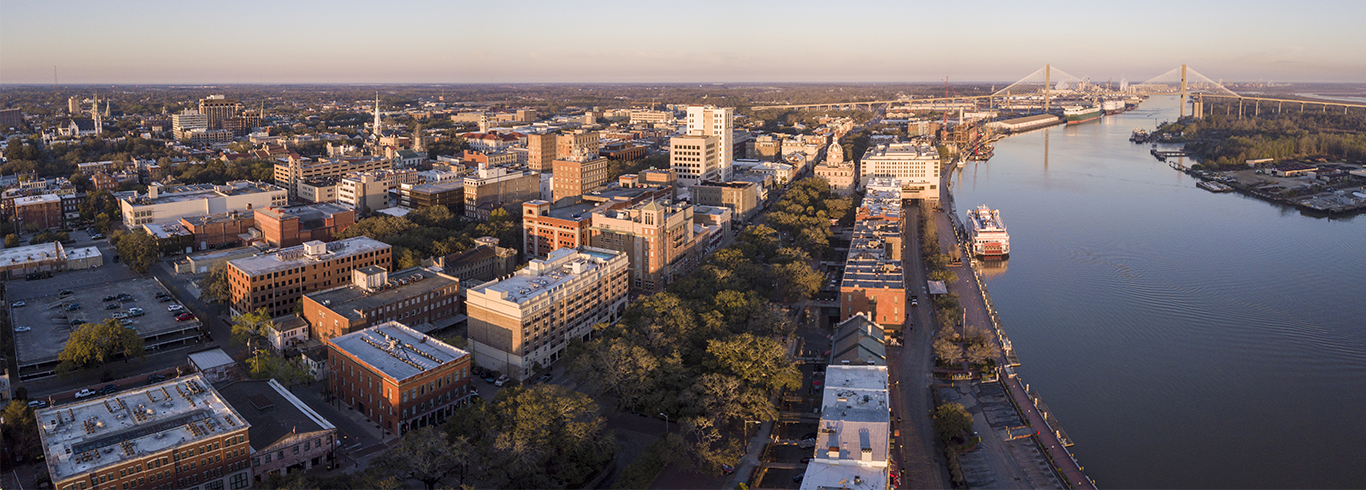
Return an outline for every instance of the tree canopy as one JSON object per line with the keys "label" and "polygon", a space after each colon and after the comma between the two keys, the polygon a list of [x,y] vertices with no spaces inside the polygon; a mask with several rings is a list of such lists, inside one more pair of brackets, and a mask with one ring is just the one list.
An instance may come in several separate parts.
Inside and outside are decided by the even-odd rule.
{"label": "tree canopy", "polygon": [[116,249],[123,262],[127,264],[130,268],[140,273],[146,273],[159,257],[159,249],[155,238],[140,229],[131,233],[122,233],[111,237]]}
{"label": "tree canopy", "polygon": [[84,323],[72,332],[58,357],[60,362],[56,371],[64,374],[86,367],[103,365],[119,356],[126,358],[144,356],[144,340],[132,329],[126,328],[115,319],[107,319],[99,323]]}

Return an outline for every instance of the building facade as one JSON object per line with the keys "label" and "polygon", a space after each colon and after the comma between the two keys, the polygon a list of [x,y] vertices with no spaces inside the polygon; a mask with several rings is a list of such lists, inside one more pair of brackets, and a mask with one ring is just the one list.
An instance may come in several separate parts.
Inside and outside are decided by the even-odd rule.
{"label": "building facade", "polygon": [[392,159],[372,157],[329,157],[311,161],[307,161],[297,158],[292,158],[287,162],[274,164],[274,178],[276,184],[286,189],[291,197],[297,197],[299,193],[297,186],[302,181],[324,178],[332,178],[338,180],[350,173],[392,169],[394,164]]}
{"label": "building facade", "polygon": [[464,178],[464,213],[467,218],[486,222],[493,210],[500,208],[511,209],[522,202],[540,198],[541,175],[533,171],[514,171],[503,168],[480,167],[476,175]]}
{"label": "building facade", "polygon": [[530,170],[545,173],[553,172],[553,162],[558,156],[558,136],[554,133],[533,133],[527,135],[527,147],[528,151],[527,166]]}
{"label": "building facade", "polygon": [[610,160],[606,158],[598,157],[584,160],[569,159],[565,160],[554,160],[553,165],[553,176],[552,190],[553,201],[558,203],[567,199],[572,199],[599,188],[607,183]]}
{"label": "building facade", "polygon": [[65,222],[62,204],[62,200],[59,196],[51,194],[36,195],[16,198],[13,203],[15,218],[15,223],[20,230],[31,225],[41,230],[59,229],[65,227]]}
{"label": "building facade", "polygon": [[287,475],[326,465],[332,459],[339,441],[335,425],[314,410],[274,379],[266,380],[245,380],[232,382],[219,389],[220,393],[251,426],[248,430],[251,452],[254,483],[276,475]]}
{"label": "building facade", "polygon": [[870,147],[865,153],[859,163],[860,186],[865,188],[870,180],[879,177],[891,177],[900,181],[903,189],[903,197],[933,201],[939,200],[940,158],[937,149],[933,146],[914,143],[893,143]]}
{"label": "building facade", "polygon": [[719,180],[729,180],[731,163],[734,155],[734,141],[733,130],[734,108],[721,108],[709,106],[687,106],[686,131],[689,136],[709,136],[718,138],[717,144],[719,161]]}
{"label": "building facade", "polygon": [[275,206],[286,206],[288,198],[286,191],[279,187],[265,183],[245,181],[235,181],[222,185],[206,184],[182,186],[149,186],[147,194],[141,195],[135,194],[119,199],[125,225],[129,227],[154,222],[178,221],[182,218],[224,213],[235,211],[244,212]]}
{"label": "building facade", "polygon": [[327,243],[315,241],[295,247],[284,248],[272,253],[228,261],[230,304],[235,315],[265,308],[270,316],[275,317],[289,313],[304,294],[334,287],[350,282],[352,270],[375,265],[387,269],[392,266],[390,245],[365,237],[356,237]]}
{"label": "building facade", "polygon": [[571,341],[589,338],[596,323],[617,321],[625,310],[629,288],[629,261],[624,253],[592,247],[551,251],[546,260],[536,259],[510,277],[482,284],[468,290],[466,297],[469,320],[469,338],[476,364],[501,371],[518,380],[528,379],[540,368],[549,366],[561,358],[563,351]]}
{"label": "building facade", "polygon": [[700,261],[713,234],[720,232],[719,228],[697,225],[694,221],[695,212],[693,206],[685,202],[671,202],[667,200],[651,200],[620,209],[606,209],[593,212],[590,230],[592,246],[623,252],[629,259],[632,290],[645,294],[652,294],[663,290],[665,286],[695,268]]}
{"label": "building facade", "polygon": [[342,402],[389,432],[401,435],[409,430],[442,423],[458,405],[467,403],[469,395],[471,354],[414,330],[398,322],[391,321],[328,340],[328,381],[330,390]]}
{"label": "building facade", "polygon": [[759,185],[753,182],[725,182],[705,181],[692,187],[693,201],[701,205],[727,207],[733,211],[733,218],[739,221],[747,221],[753,218],[759,211]]}
{"label": "building facade", "polygon": [[277,248],[293,247],[309,241],[331,241],[336,234],[341,233],[355,223],[355,211],[337,204],[315,204],[311,205],[282,208],[272,207],[255,210],[255,223],[267,243]]}
{"label": "building facade", "polygon": [[712,136],[682,136],[670,138],[670,168],[676,173],[678,185],[685,187],[691,187],[707,180],[721,180],[722,170],[722,154],[720,138]]}
{"label": "building facade", "polygon": [[389,321],[400,321],[420,331],[428,331],[444,327],[461,312],[460,281],[456,278],[431,269],[416,267],[389,274],[383,267],[370,266],[351,271],[351,283],[334,288],[307,294],[302,299],[302,315],[309,326],[312,338],[326,340]]}

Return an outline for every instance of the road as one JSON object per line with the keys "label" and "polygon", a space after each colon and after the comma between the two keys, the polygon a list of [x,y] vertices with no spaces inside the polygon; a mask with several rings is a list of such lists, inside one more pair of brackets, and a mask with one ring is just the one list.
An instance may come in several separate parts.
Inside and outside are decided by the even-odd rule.
{"label": "road", "polygon": [[931,345],[933,340],[932,307],[922,289],[925,283],[924,261],[919,247],[920,235],[918,225],[919,207],[903,207],[903,262],[907,294],[921,296],[925,301],[920,306],[907,308],[907,329],[903,346],[888,346],[889,374],[895,384],[892,389],[892,407],[895,413],[894,424],[902,433],[894,452],[904,473],[903,485],[907,488],[950,488],[950,480],[940,452],[938,439],[928,415],[933,408],[931,386],[934,381]]}

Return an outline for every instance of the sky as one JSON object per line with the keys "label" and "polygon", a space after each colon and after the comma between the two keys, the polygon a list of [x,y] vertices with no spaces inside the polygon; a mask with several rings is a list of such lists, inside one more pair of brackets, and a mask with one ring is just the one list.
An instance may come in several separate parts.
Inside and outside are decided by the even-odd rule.
{"label": "sky", "polygon": [[1366,14],[1366,1],[1092,1],[801,1],[498,1],[304,1],[0,0],[0,84],[50,84],[74,84],[353,83],[433,83],[900,82],[957,81],[1014,82],[1048,63],[1075,76],[1140,82],[1186,64],[1212,79],[1227,81],[1366,82],[1366,36],[1360,29]]}

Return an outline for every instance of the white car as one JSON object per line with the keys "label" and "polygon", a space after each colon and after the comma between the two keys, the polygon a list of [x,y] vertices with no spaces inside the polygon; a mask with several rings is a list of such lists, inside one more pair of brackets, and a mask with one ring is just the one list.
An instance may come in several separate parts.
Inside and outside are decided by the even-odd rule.
{"label": "white car", "polygon": [[25,326],[18,326],[13,330],[16,332],[26,332],[31,330],[31,327]]}
{"label": "white car", "polygon": [[128,317],[128,315],[120,312],[121,313],[115,313],[110,316],[114,319],[118,319],[119,320],[124,319]]}
{"label": "white car", "polygon": [[500,387],[504,386],[509,380],[510,382],[510,377],[506,375],[502,375],[494,382],[495,386]]}
{"label": "white car", "polygon": [[183,310],[185,308],[181,305],[177,304],[172,304],[167,307],[168,312],[175,312]]}
{"label": "white car", "polygon": [[87,389],[82,389],[73,396],[78,399],[94,395],[97,393],[93,390]]}
{"label": "white car", "polygon": [[17,308],[26,306],[26,302],[22,301],[17,301],[12,304],[12,307]]}

